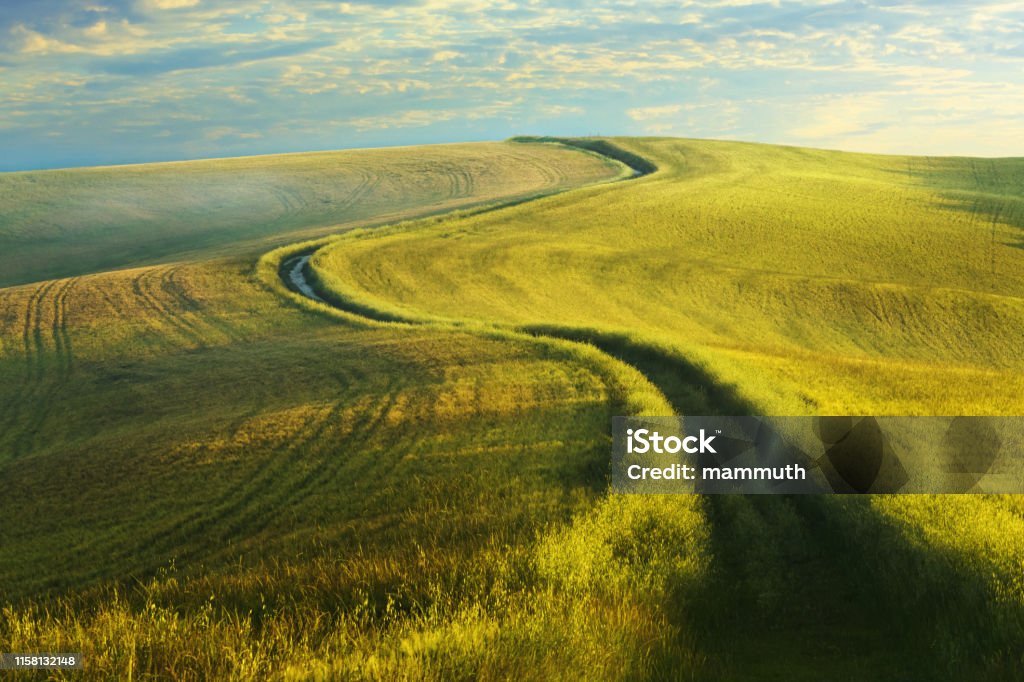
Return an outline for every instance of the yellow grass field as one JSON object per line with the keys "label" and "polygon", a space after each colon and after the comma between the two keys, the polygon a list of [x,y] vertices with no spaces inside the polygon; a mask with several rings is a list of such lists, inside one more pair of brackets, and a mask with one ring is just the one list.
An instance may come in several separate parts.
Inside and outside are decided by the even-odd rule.
{"label": "yellow grass field", "polygon": [[[1022,161],[870,156],[727,142],[618,138],[422,147],[0,176],[0,338],[0,651],[81,651],[89,679],[235,679],[814,680],[1020,679],[1024,663],[1024,509],[1012,496],[788,498],[614,496],[607,492],[611,416],[619,414],[1020,414],[1022,383]],[[282,265],[311,252],[307,278],[329,303],[316,303],[285,287]],[[600,151],[648,171],[642,178]]]}
{"label": "yellow grass field", "polygon": [[344,225],[375,223],[495,202],[527,198],[614,176],[622,169],[595,155],[567,155],[547,146],[476,143],[297,154],[49,171],[0,174],[0,287],[133,265],[209,258],[212,254],[233,257],[259,254],[272,246],[337,230]]}

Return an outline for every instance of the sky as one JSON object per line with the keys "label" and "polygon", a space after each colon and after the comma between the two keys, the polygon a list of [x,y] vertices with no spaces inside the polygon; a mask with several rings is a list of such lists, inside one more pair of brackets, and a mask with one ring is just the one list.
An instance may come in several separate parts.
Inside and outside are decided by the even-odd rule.
{"label": "sky", "polygon": [[745,140],[872,152],[939,155],[1024,156],[1024,2],[865,1],[639,0],[389,0],[366,2],[299,0],[0,0],[0,171],[345,148],[498,139],[517,134],[576,135],[658,135]]}

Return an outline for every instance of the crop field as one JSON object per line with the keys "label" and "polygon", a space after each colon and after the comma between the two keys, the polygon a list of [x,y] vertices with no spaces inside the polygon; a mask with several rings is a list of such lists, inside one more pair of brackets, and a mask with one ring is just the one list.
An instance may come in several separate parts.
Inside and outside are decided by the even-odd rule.
{"label": "crop field", "polygon": [[340,229],[339,224],[365,224],[537,195],[608,177],[619,171],[602,158],[580,154],[567,157],[549,146],[476,143],[299,154],[6,174],[0,175],[0,287],[137,265],[210,257],[214,254],[236,257],[259,254],[275,245]]}
{"label": "crop field", "polygon": [[960,185],[955,184],[957,161],[878,157],[736,143],[628,140],[619,144],[656,162],[661,170],[641,180],[577,192],[501,212],[433,226],[353,235],[318,254],[313,263],[324,285],[369,308],[412,319],[476,319],[522,327],[592,328],[603,335],[627,335],[699,364],[723,383],[739,387],[747,400],[764,414],[1021,414],[1024,360],[1019,351],[1024,329],[1024,248],[1024,198],[999,193],[1024,185],[1024,161],[989,162],[980,178],[974,160],[960,161]]}
{"label": "crop field", "polygon": [[[488,143],[0,175],[0,508],[0,651],[82,651],[90,676],[103,679],[549,679],[814,680],[1021,679],[1024,661],[1024,505],[1007,496],[883,496],[850,498],[628,497],[607,494],[610,418],[619,414],[1021,414],[1024,403],[1024,161],[873,156],[727,142],[624,138],[584,143],[651,172],[634,180],[621,162],[556,143]],[[285,287],[283,264],[312,253],[306,276],[327,303],[316,303]]]}

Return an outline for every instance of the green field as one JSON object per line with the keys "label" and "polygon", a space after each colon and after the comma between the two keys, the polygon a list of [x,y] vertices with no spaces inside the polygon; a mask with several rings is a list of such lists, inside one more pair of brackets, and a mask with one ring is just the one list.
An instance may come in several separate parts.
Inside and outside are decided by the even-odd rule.
{"label": "green field", "polygon": [[295,154],[202,161],[1,174],[0,179],[0,287],[124,267],[222,255],[235,258],[258,255],[272,246],[335,231],[342,227],[399,220],[406,217],[534,196],[601,179],[619,171],[597,156],[566,156],[547,146],[478,143]]}
{"label": "green field", "polygon": [[1024,216],[1024,161],[982,161],[870,156],[737,143],[619,140],[620,145],[655,162],[661,170],[639,181],[586,190],[467,220],[354,235],[321,252],[313,262],[324,287],[368,309],[413,319],[471,319],[510,325],[592,329],[598,334],[627,336],[701,366],[719,382],[732,385],[763,414],[1018,414],[1022,413],[1024,312],[1024,249],[1020,249]]}
{"label": "green field", "polygon": [[[727,142],[627,138],[583,143],[653,172],[636,179],[617,161],[555,143],[494,143],[0,175],[0,362],[0,479],[0,651],[81,651],[96,678],[877,680],[1020,679],[1024,668],[1024,503],[1007,496],[903,496],[846,498],[622,497],[607,494],[610,416],[627,414],[1021,414],[1023,379],[1024,161],[872,156]],[[282,263],[313,252],[307,275],[330,305],[311,301],[285,288]]]}

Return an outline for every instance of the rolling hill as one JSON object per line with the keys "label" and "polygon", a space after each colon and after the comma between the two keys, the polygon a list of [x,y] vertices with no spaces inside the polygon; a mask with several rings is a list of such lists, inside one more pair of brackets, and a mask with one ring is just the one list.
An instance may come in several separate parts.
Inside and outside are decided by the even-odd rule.
{"label": "rolling hill", "polygon": [[[679,414],[1020,414],[1024,408],[1021,342],[1024,334],[1024,251],[1020,250],[1022,161],[874,156],[741,143],[659,139],[613,139],[625,153],[650,160],[658,170],[636,181],[586,189],[494,213],[352,233],[322,247],[313,255],[311,277],[325,298],[364,315],[431,326],[485,324],[505,329],[588,342],[641,369],[667,396]],[[1011,497],[942,498],[896,496],[860,501],[709,499],[706,510],[718,556],[749,565],[726,580],[750,589],[739,614],[768,603],[769,620],[789,645],[768,635],[730,652],[748,667],[774,646],[774,665],[758,667],[768,678],[811,679],[828,665],[848,676],[862,663],[819,660],[791,644],[812,633],[831,642],[849,638],[856,651],[875,651],[929,622],[921,636],[939,658],[965,647],[955,621],[965,613],[996,612],[971,625],[974,637],[1004,642],[984,655],[1013,666],[1024,604],[1018,568],[1024,556],[1024,521]],[[873,550],[840,551],[831,536],[857,536],[866,523],[878,537],[898,536],[884,565]],[[835,580],[851,565],[872,585],[864,594],[839,598],[851,579]],[[900,623],[906,632],[876,640],[863,634],[883,619]],[[923,594],[942,607],[938,614],[906,602],[906,594]],[[927,587],[919,571],[922,563],[943,577]],[[967,596],[961,605],[945,593],[952,583]],[[861,608],[881,599],[884,617]],[[786,573],[802,587],[787,598]],[[877,676],[896,662],[878,662]],[[826,614],[847,613],[836,623]]]}
{"label": "rolling hill", "polygon": [[[92,676],[261,679],[922,679],[1016,679],[1024,646],[1024,507],[1012,497],[712,498],[607,495],[610,416],[617,414],[1014,414],[1021,406],[1021,161],[870,156],[727,142],[623,138],[411,148],[0,176],[0,260],[7,287],[0,290],[0,519],[0,650],[82,651]],[[306,276],[328,303],[315,302],[286,287],[284,264],[311,254]],[[630,171],[603,152],[647,173],[629,181]]]}
{"label": "rolling hill", "polygon": [[548,146],[474,143],[283,155],[2,174],[0,178],[0,287],[130,266],[222,256],[239,257],[257,254],[283,242],[336,230],[347,225],[396,220],[411,216],[533,196],[615,176],[622,169],[595,155],[566,155]]}

